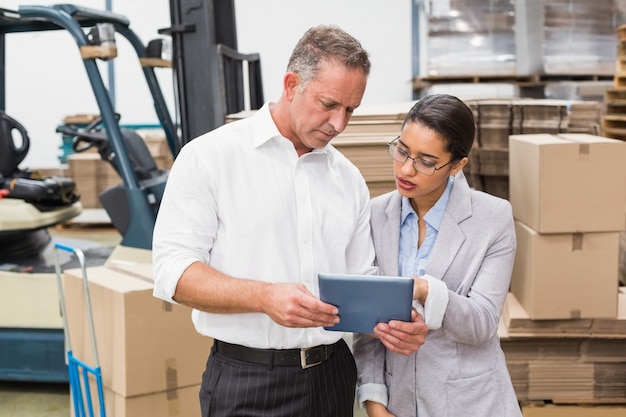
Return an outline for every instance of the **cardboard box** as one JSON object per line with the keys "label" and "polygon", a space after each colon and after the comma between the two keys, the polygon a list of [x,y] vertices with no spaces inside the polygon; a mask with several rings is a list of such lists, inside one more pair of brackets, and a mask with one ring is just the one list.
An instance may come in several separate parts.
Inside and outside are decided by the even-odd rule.
{"label": "cardboard box", "polygon": [[[120,395],[109,389],[104,389],[104,398],[106,417],[134,417],[139,416],[162,417],[195,417],[200,416],[200,406],[199,397],[200,385],[194,385],[189,387],[177,388],[177,389],[130,397],[125,397]],[[94,416],[100,417],[99,406],[96,388],[95,384],[91,384],[93,406],[94,408]],[[72,398],[70,397],[70,412],[72,417],[76,417]],[[85,410],[88,416],[89,412],[85,401]]]}
{"label": "cardboard box", "polygon": [[103,160],[98,153],[91,151],[73,154],[68,157],[69,172],[76,185],[76,189],[80,196],[80,200],[84,208],[98,208],[102,207],[99,199],[100,192],[101,193],[109,188],[122,183],[122,180],[110,163]]}
{"label": "cardboard box", "polygon": [[[171,390],[182,387],[200,384],[213,339],[199,335],[191,322],[191,309],[181,305],[175,305],[153,298],[153,282],[103,266],[87,268],[87,272],[97,346],[104,386],[121,396],[128,397]],[[72,349],[75,357],[91,365],[95,365],[86,314],[81,269],[69,269],[64,272],[64,290]]]}
{"label": "cardboard box", "polygon": [[39,273],[34,274],[0,271],[0,327],[9,328],[39,328],[62,329],[63,325],[62,318],[59,306],[56,278],[55,274]]}
{"label": "cardboard box", "polygon": [[511,291],[532,319],[554,319],[617,318],[617,311],[619,238],[619,232],[585,233],[541,234],[516,219],[517,249],[511,284]]}
{"label": "cardboard box", "polygon": [[585,134],[530,134],[526,135],[510,135],[509,140],[509,154],[510,196],[514,217],[540,233],[562,233],[618,231],[625,229],[626,190],[626,142]]}

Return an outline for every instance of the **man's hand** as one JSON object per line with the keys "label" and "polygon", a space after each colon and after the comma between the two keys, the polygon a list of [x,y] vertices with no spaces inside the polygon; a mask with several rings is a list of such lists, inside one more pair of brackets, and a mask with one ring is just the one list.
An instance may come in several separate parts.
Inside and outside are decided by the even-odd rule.
{"label": "man's hand", "polygon": [[339,322],[338,309],[333,305],[322,302],[309,291],[304,284],[285,283],[271,285],[268,291],[264,292],[263,312],[269,316],[272,320],[281,325],[293,328],[301,328],[331,326]]}
{"label": "man's hand", "polygon": [[406,355],[416,352],[420,346],[424,344],[428,329],[421,315],[419,315],[415,309],[413,309],[411,322],[406,322],[393,320],[388,323],[380,323],[374,328],[374,333],[381,341],[388,350],[395,353]]}

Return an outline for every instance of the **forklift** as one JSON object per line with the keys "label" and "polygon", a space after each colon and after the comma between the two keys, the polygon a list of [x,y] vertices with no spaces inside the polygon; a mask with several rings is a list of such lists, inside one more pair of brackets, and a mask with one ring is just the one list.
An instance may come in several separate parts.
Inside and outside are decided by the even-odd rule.
{"label": "forklift", "polygon": [[[130,27],[130,22],[122,15],[69,4],[49,6],[21,6],[16,10],[0,9],[0,250],[0,302],[37,312],[41,315],[29,326],[15,326],[0,320],[0,380],[69,382],[64,358],[63,329],[57,302],[51,240],[46,228],[67,221],[80,214],[82,207],[71,178],[42,177],[19,166],[28,151],[30,141],[25,127],[5,112],[5,44],[7,36],[12,33],[57,30],[66,30],[75,40],[100,112],[100,116],[86,127],[60,126],[56,132],[73,137],[73,151],[80,152],[93,148],[120,176],[122,183],[103,192],[99,199],[111,222],[123,238],[112,251],[99,254],[102,248],[87,246],[98,255],[90,257],[92,265],[127,260],[151,262],[152,231],[168,172],[157,168],[145,144],[136,131],[122,128],[96,62],[116,58],[115,36],[120,35],[127,39],[135,51],[169,148],[174,159],[183,146],[194,138],[225,123],[226,115],[244,110],[257,110],[264,104],[259,54],[241,54],[237,50],[234,9],[234,0],[202,0],[192,3],[181,0],[170,0],[171,27],[158,31],[172,41],[173,58],[169,60],[161,55],[165,47],[162,37],[144,45]],[[155,68],[171,68],[175,74],[178,123],[173,122],[155,74]],[[75,264],[75,259],[60,260],[65,268]],[[30,213],[30,219],[24,222],[22,213]],[[31,270],[21,269],[24,259]],[[18,249],[26,247],[26,255]]]}
{"label": "forklift", "polygon": [[[21,6],[16,10],[0,9],[0,259],[0,353],[0,379],[51,382],[68,382],[68,377],[64,359],[63,332],[55,280],[52,242],[47,228],[68,221],[83,212],[73,179],[61,177],[47,177],[19,167],[32,144],[26,127],[12,117],[5,107],[5,43],[10,33],[59,30],[66,30],[75,40],[100,112],[99,118],[86,129],[69,126],[58,129],[60,133],[74,135],[74,149],[78,152],[95,147],[103,160],[111,164],[122,180],[122,184],[106,191],[106,195],[100,197],[103,207],[122,236],[120,246],[130,250],[149,253],[158,204],[167,179],[167,171],[157,169],[146,145],[135,131],[122,129],[97,65],[97,60],[107,60],[116,58],[115,34],[125,37],[136,51],[154,107],[171,151],[179,147],[177,129],[171,117],[155,74],[155,68],[167,65],[161,58],[148,55],[148,49],[130,27],[125,16],[68,4],[49,6]],[[95,264],[106,262],[113,254],[93,243],[79,242],[99,256],[88,257]],[[66,268],[76,261],[69,256],[61,261]]]}

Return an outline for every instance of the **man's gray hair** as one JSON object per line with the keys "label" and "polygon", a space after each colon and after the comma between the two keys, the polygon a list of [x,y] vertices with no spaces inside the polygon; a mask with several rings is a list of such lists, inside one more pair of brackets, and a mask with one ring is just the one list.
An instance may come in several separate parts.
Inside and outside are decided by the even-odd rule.
{"label": "man's gray hair", "polygon": [[331,61],[352,69],[361,69],[365,76],[369,75],[371,65],[368,52],[364,50],[359,41],[349,34],[338,27],[333,25],[320,25],[309,29],[297,43],[289,60],[287,71],[297,73],[301,80],[300,90],[304,89],[309,82],[315,78],[322,62]]}

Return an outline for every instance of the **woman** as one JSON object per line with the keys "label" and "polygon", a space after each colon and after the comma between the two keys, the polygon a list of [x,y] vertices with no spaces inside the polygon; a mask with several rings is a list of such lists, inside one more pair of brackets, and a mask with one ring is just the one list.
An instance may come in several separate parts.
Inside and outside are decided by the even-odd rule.
{"label": "woman", "polygon": [[378,339],[359,334],[354,337],[354,353],[358,369],[358,401],[365,406],[369,416],[428,417],[465,416],[522,416],[497,333],[499,319],[509,288],[516,246],[512,209],[508,201],[470,188],[463,174],[474,138],[475,126],[472,112],[460,99],[449,95],[439,94],[426,97],[416,103],[406,116],[400,136],[389,143],[389,154],[393,159],[396,190],[373,199],[371,221],[377,260],[381,275],[414,276],[414,305],[423,315],[429,330],[425,343],[416,353],[406,356],[387,351]]}

